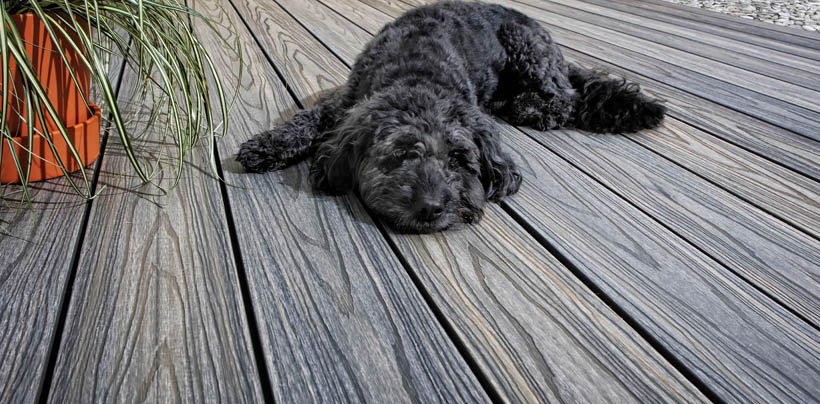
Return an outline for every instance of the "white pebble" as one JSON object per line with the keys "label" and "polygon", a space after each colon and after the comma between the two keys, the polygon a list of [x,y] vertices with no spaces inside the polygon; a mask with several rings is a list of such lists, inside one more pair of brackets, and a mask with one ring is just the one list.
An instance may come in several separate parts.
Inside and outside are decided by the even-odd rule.
{"label": "white pebble", "polygon": [[794,28],[802,27],[807,32],[820,32],[820,25],[816,24],[820,21],[820,1],[816,0],[666,0],[675,3],[700,8],[732,15],[746,19],[755,19],[782,26],[790,26]]}

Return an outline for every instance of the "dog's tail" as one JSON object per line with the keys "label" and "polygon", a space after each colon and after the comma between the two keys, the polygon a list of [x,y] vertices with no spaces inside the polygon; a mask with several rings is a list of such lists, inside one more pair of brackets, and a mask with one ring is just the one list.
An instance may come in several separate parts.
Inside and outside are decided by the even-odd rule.
{"label": "dog's tail", "polygon": [[618,79],[610,78],[606,72],[599,70],[588,70],[575,65],[569,64],[569,79],[576,92],[576,99],[570,126],[583,130],[599,133],[629,133],[656,127],[662,122],[666,109],[660,102],[641,93],[638,84],[629,82],[624,79]]}
{"label": "dog's tail", "polygon": [[241,145],[239,151],[236,156],[236,160],[242,164],[248,172],[262,172],[281,169],[298,162],[308,156],[314,139],[318,136],[321,117],[321,108],[317,106],[297,113],[290,120],[276,126],[272,129],[258,134]]}

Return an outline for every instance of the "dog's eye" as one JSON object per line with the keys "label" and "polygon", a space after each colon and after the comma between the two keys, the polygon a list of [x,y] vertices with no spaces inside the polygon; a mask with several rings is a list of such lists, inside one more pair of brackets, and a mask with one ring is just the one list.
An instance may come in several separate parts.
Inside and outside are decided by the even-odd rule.
{"label": "dog's eye", "polygon": [[393,157],[398,158],[402,158],[406,155],[406,151],[401,149],[397,149],[392,152]]}
{"label": "dog's eye", "polygon": [[419,150],[415,150],[415,149],[407,152],[407,158],[410,159],[414,159],[419,158],[421,157],[421,153]]}
{"label": "dog's eye", "polygon": [[461,152],[457,151],[451,151],[448,155],[449,161],[449,165],[451,168],[455,168],[459,166],[460,166],[461,162],[463,156]]}

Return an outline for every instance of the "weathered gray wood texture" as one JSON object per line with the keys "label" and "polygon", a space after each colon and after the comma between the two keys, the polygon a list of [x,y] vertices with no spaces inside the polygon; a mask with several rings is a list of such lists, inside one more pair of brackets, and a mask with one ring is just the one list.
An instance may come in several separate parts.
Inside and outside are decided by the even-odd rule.
{"label": "weathered gray wood texture", "polygon": [[815,370],[820,364],[820,334],[714,261],[705,256],[613,194],[602,192],[597,183],[518,132],[507,132],[508,147],[515,152],[529,186],[509,203],[547,242],[554,246],[619,306],[659,341],[721,398],[729,402],[776,401],[802,402],[817,396],[820,376]]}
{"label": "weathered gray wood texture", "polygon": [[[235,3],[254,33],[263,41],[261,50],[232,8],[226,12],[215,7],[218,1],[196,2],[201,11],[218,22],[236,24],[247,64],[240,90],[241,103],[232,111],[233,136],[220,145],[232,211],[272,389],[276,402],[483,402],[489,399],[433,315],[376,226],[355,197],[329,197],[315,194],[308,184],[305,163],[287,170],[261,175],[240,174],[230,163],[241,142],[292,114],[297,106],[265,58],[269,55],[288,81],[301,84],[296,92],[302,99],[312,99],[319,91],[333,88],[346,68],[274,2]],[[215,55],[219,72],[229,78],[236,74],[238,61]]]}
{"label": "weathered gray wood texture", "polygon": [[582,1],[564,0],[515,0],[516,2],[529,5],[546,11],[582,20],[632,36],[644,39],[668,47],[730,65],[815,90],[820,89],[820,84],[816,79],[816,72],[812,71],[817,61],[757,46],[648,19]]}
{"label": "weathered gray wood texture", "polygon": [[[743,40],[730,38],[725,35],[716,34],[700,27],[696,29],[686,26],[690,21],[685,19],[675,18],[667,20],[648,18],[639,14],[646,9],[632,7],[626,4],[614,1],[590,0],[567,3],[566,4],[592,12],[652,28],[654,30],[679,36],[691,40],[691,47],[686,48],[691,52],[698,52],[703,43],[748,55],[748,57],[771,62],[781,66],[812,72],[816,59],[802,57],[767,46],[763,46]],[[788,34],[794,34],[798,32],[790,28]],[[723,27],[707,26],[719,30]],[[745,64],[745,58],[737,61]],[[767,29],[775,27],[774,25],[767,25]],[[776,44],[781,45],[783,41],[777,41]],[[739,20],[735,17],[730,17],[731,20]],[[683,25],[674,24],[683,21]],[[788,35],[789,39],[794,35]],[[640,4],[648,4],[644,2]]]}
{"label": "weathered gray wood texture", "polygon": [[667,45],[655,43],[635,36],[629,35],[576,18],[578,13],[574,16],[560,8],[562,6],[551,7],[549,12],[537,7],[529,6],[516,1],[499,1],[499,3],[529,14],[546,23],[562,27],[579,34],[597,38],[608,44],[616,46],[684,68],[699,72],[708,77],[719,80],[729,86],[743,88],[802,107],[814,113],[820,112],[820,105],[814,101],[820,97],[820,92],[796,85],[784,82],[762,74],[725,64],[700,56],[673,48]]}
{"label": "weathered gray wood texture", "polygon": [[723,35],[728,37],[732,34],[739,34],[743,40],[749,42],[760,41],[766,43],[771,48],[785,47],[795,54],[805,52],[820,60],[820,53],[811,50],[820,50],[820,42],[814,33],[803,32],[789,27],[783,27],[758,21],[749,20],[701,9],[675,4],[661,0],[644,0],[637,2],[630,0],[617,0],[613,2],[632,4],[639,6],[639,9],[645,9],[656,10],[656,15],[663,15],[672,17],[683,22],[689,22],[693,21],[701,23],[700,27],[710,27],[717,28]]}
{"label": "weathered gray wood texture", "polygon": [[[727,106],[742,110],[746,113],[820,141],[820,106],[814,101],[817,97],[816,91],[793,85],[737,68],[728,66],[667,47],[604,28],[599,28],[592,24],[513,1],[498,2],[526,13],[544,23],[557,40],[566,46],[608,61],[628,69],[641,72],[658,80]],[[783,85],[798,92],[793,96],[779,97],[778,92],[783,93]]]}
{"label": "weathered gray wood texture", "polygon": [[[500,208],[492,206],[480,224],[434,235],[414,236],[390,233],[392,239],[428,293],[493,386],[505,400],[525,402],[626,402],[636,400],[643,402],[700,401],[705,399],[635,333],[562,265],[550,255]],[[292,14],[336,54],[354,54],[366,41],[340,40],[343,33],[359,29],[327,9],[306,7],[291,9]],[[355,23],[382,17],[359,7],[357,14],[341,8],[337,11]]]}
{"label": "weathered gray wood texture", "polygon": [[[670,130],[662,136],[654,136],[648,132],[634,137],[639,142],[718,184],[747,200],[815,236],[820,236],[820,188],[815,180],[808,179],[752,154],[730,144],[720,141],[680,121],[669,119],[664,126]],[[820,142],[806,145],[809,154],[820,153]],[[541,17],[544,13],[535,8],[529,8]],[[746,120],[753,124],[754,120]],[[676,99],[669,102],[674,104]],[[708,115],[708,111],[702,112]]]}
{"label": "weathered gray wood texture", "polygon": [[[784,129],[672,87],[647,77],[622,68],[602,60],[594,58],[569,48],[563,47],[564,56],[572,62],[588,67],[604,68],[618,75],[638,82],[647,93],[665,100],[668,111],[668,115],[710,134],[816,180],[820,178],[820,143]],[[702,141],[714,142],[707,136]],[[723,145],[721,149],[733,149]]]}
{"label": "weathered gray wood texture", "polygon": [[[21,204],[23,189],[18,185],[4,185],[0,205],[0,331],[0,403],[35,402],[42,394],[50,356],[60,343],[56,339],[60,311],[63,305],[78,241],[85,226],[86,199],[76,194],[65,177],[29,184],[29,191],[35,212],[28,210],[25,204]],[[122,67],[122,56],[112,54],[109,65],[111,82],[116,84]],[[92,85],[90,99],[102,108],[102,116],[107,117],[109,111]],[[86,178],[93,182],[94,172],[102,160],[98,159],[85,169]],[[82,176],[76,172],[72,177],[77,184],[84,188]],[[101,124],[101,136],[105,136],[106,128]]]}
{"label": "weathered gray wood texture", "polygon": [[20,187],[6,186],[7,199],[0,211],[0,318],[0,402],[34,402],[37,398],[44,376],[61,304],[69,273],[75,245],[82,226],[85,201],[73,192],[65,179],[58,179],[32,185],[32,197],[35,202],[36,224],[28,209],[19,210],[14,198],[20,198]]}
{"label": "weathered gray wood texture", "polygon": [[[820,396],[819,272],[820,232],[820,109],[816,65],[820,58],[820,40],[807,34],[653,0],[497,0],[537,18],[550,30],[570,61],[606,68],[642,83],[648,93],[667,99],[671,114],[662,128],[635,135],[598,137],[572,131],[546,133],[503,126],[504,139],[526,178],[520,193],[500,206],[490,206],[482,223],[432,235],[398,235],[374,221],[356,197],[326,197],[309,189],[306,162],[278,173],[244,174],[232,159],[240,143],[341,84],[361,47],[383,25],[410,8],[431,0],[209,0],[189,3],[220,24],[235,25],[246,63],[229,137],[218,148],[226,186],[210,174],[204,149],[198,150],[179,186],[166,194],[133,178],[119,142],[113,138],[101,163],[106,192],[93,202],[88,225],[77,220],[86,206],[60,180],[37,185],[38,231],[25,212],[18,216],[7,206],[0,213],[0,347],[0,402],[33,402],[40,395],[52,402],[260,402],[269,397],[279,402],[484,402],[495,396],[505,401],[624,402],[705,401],[704,391],[726,402],[813,402]],[[235,79],[239,61],[214,52],[219,75]],[[79,260],[68,307],[61,304],[73,258]],[[54,372],[46,374],[52,340],[61,331]],[[68,310],[64,328],[56,330],[60,309]],[[139,149],[150,158],[155,148],[144,142]],[[196,27],[215,46],[217,38]]]}
{"label": "weathered gray wood texture", "polygon": [[[80,251],[79,262],[48,398],[53,403],[76,402],[260,402],[262,395],[236,272],[218,180],[209,171],[207,150],[203,147],[193,150],[186,170],[179,184],[167,193],[154,185],[145,185],[133,174],[121,143],[113,135],[107,145],[102,162],[100,185],[106,187],[105,193],[93,201],[87,232]],[[173,180],[173,157],[158,154],[156,134],[134,143],[140,158],[147,163],[159,160],[158,186],[169,186]],[[122,94],[128,94],[132,84],[133,71],[126,69]],[[120,100],[126,111],[138,107],[132,100]],[[141,130],[138,118],[132,128]]]}
{"label": "weathered gray wood texture", "polygon": [[[619,164],[629,161],[636,169],[614,167],[615,173],[594,180],[518,131],[506,129],[505,138],[524,172],[525,184],[519,194],[508,201],[509,207],[529,223],[541,238],[554,246],[582,272],[722,399],[733,402],[762,401],[782,401],[801,402],[817,396],[818,373],[812,369],[820,365],[820,335],[817,330],[772,301],[765,295],[675,234],[634,207],[617,195],[603,190],[599,184],[617,180],[629,182],[635,197],[644,186],[659,194],[650,201],[662,206],[653,210],[656,215],[663,209],[669,209],[664,219],[682,228],[700,219],[672,215],[676,208],[690,203],[679,199],[685,193],[713,191],[708,183],[695,179],[671,196],[662,196],[673,182],[642,165],[651,154],[633,146],[604,155],[621,154]],[[743,201],[724,194],[692,203],[687,209],[700,214],[714,215],[716,207],[743,206]],[[800,275],[810,280],[818,270],[807,259],[816,253],[817,241],[803,238],[803,250],[795,256],[805,263]],[[809,303],[817,288],[799,290],[794,284],[784,290]],[[611,137],[598,139],[601,143],[631,144],[627,139]],[[754,232],[746,231],[743,237],[769,237],[759,228]],[[736,226],[724,221],[722,225],[727,232],[737,232]],[[775,221],[785,234],[788,239],[796,233]],[[723,203],[713,206],[717,197],[723,198]],[[758,256],[750,255],[747,260],[760,260]],[[775,272],[779,268],[758,267]],[[714,225],[703,220],[699,226]],[[770,264],[778,261],[769,257]]]}

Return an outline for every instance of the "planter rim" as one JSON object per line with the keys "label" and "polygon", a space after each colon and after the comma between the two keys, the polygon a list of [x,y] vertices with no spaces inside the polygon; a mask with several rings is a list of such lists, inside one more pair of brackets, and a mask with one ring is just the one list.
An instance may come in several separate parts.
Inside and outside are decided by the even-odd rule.
{"label": "planter rim", "polygon": [[[79,165],[87,166],[96,160],[99,155],[101,108],[94,104],[88,104],[94,112],[88,119],[82,122],[66,127],[66,132],[76,146],[77,140],[82,135],[87,148],[91,144],[96,145],[89,150],[77,150],[82,162],[76,162],[67,147],[57,147],[57,154],[66,166],[75,165],[82,169]],[[42,156],[33,156],[32,161],[32,167],[36,166],[47,167],[43,169],[32,168],[29,181],[33,182],[63,176],[62,172],[54,162]],[[8,167],[14,167],[11,172],[2,171],[2,184],[20,183],[20,178],[12,161],[6,163],[6,158],[11,160],[11,156],[4,156],[3,161],[4,170]],[[28,134],[10,137],[15,143],[11,149],[8,141],[3,141],[2,149],[4,153],[17,152],[28,144]],[[34,132],[32,143],[46,142],[42,134]],[[59,130],[48,131],[52,139],[59,139],[64,142]],[[89,129],[97,129],[90,133],[84,133]],[[67,167],[70,172],[77,171]]]}

